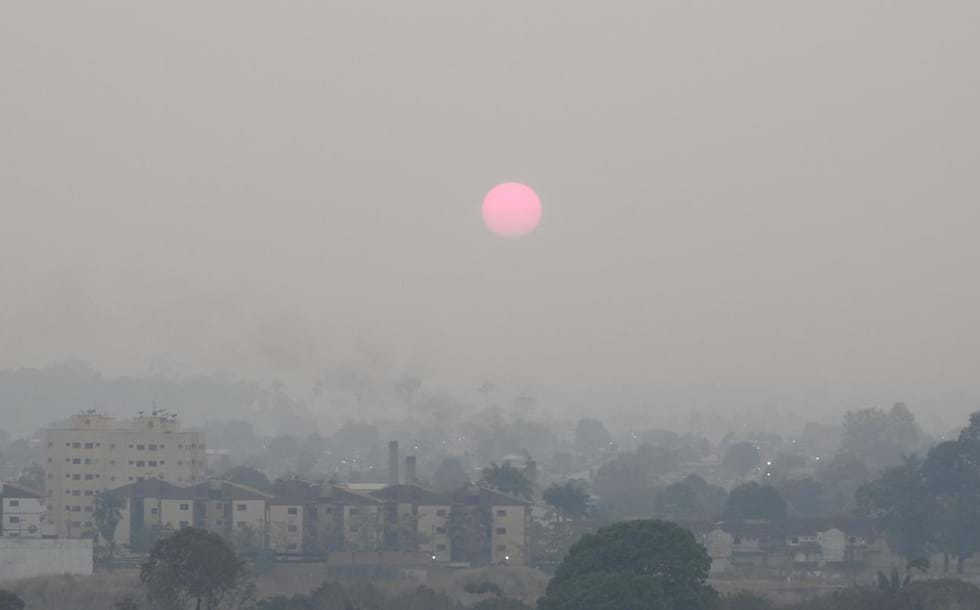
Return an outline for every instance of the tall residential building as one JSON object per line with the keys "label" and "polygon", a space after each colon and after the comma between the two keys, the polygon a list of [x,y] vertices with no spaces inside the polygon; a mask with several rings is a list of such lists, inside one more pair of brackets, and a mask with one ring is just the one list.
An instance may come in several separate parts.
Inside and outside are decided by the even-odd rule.
{"label": "tall residential building", "polygon": [[182,431],[179,422],[174,416],[165,414],[141,415],[131,420],[117,420],[109,416],[88,412],[72,416],[66,426],[49,428],[45,431],[43,443],[45,454],[45,491],[48,507],[48,520],[54,524],[58,536],[74,538],[85,536],[94,529],[94,497],[98,492],[119,487],[140,480],[156,479],[182,486],[189,486],[204,480],[206,473],[205,440],[204,433],[199,431]]}

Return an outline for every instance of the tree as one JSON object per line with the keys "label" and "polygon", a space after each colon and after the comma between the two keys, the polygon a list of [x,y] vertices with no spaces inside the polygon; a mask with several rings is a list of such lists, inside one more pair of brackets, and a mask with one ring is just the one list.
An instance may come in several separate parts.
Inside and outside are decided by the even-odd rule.
{"label": "tree", "polygon": [[245,583],[244,562],[240,561],[229,544],[218,534],[194,528],[185,528],[156,543],[147,560],[141,567],[140,579],[146,588],[148,599],[167,607],[177,609],[186,608],[189,603],[193,603],[196,610],[214,610],[225,598],[234,596]]}
{"label": "tree", "polygon": [[620,522],[585,536],[574,545],[557,570],[538,606],[539,610],[665,610],[673,609],[706,610],[715,600],[716,594],[706,583],[711,562],[704,548],[698,544],[691,532],[671,523],[655,520]]}
{"label": "tree", "polygon": [[23,610],[25,607],[25,602],[15,593],[5,590],[0,589],[0,610]]}
{"label": "tree", "polygon": [[858,511],[865,516],[875,519],[886,535],[890,547],[909,561],[927,556],[931,549],[933,534],[931,529],[932,517],[935,510],[935,499],[931,497],[921,470],[921,461],[914,456],[905,459],[902,465],[887,469],[880,478],[861,487],[857,493]]}
{"label": "tree", "polygon": [[614,445],[611,436],[603,423],[596,419],[586,418],[580,420],[577,424],[575,434],[575,448],[580,452],[587,455],[592,455],[600,451],[612,449]]}
{"label": "tree", "polygon": [[778,488],[780,493],[785,499],[791,514],[803,517],[814,517],[827,516],[833,513],[834,509],[827,505],[826,498],[826,492],[823,484],[809,477],[799,479],[786,480],[779,483]]}
{"label": "tree", "polygon": [[589,506],[589,494],[572,480],[562,484],[553,483],[543,493],[543,498],[554,510],[558,521],[582,518],[587,514]]}
{"label": "tree", "polygon": [[115,547],[115,536],[117,527],[122,517],[124,499],[119,495],[106,491],[100,491],[95,495],[93,514],[93,519],[99,536],[107,542],[109,550],[109,560],[113,558]]}
{"label": "tree", "polygon": [[873,408],[845,413],[842,437],[842,449],[860,457],[875,471],[900,464],[902,456],[915,452],[923,445],[924,436],[916,423],[912,414],[904,403],[896,403],[889,412]]}
{"label": "tree", "polygon": [[721,487],[709,485],[702,477],[695,475],[690,475],[681,481],[674,482],[661,490],[657,495],[655,505],[657,517],[677,521],[700,519],[714,519],[722,510],[727,497],[727,492]]}
{"label": "tree", "polygon": [[481,482],[502,492],[529,499],[533,493],[533,485],[524,472],[506,463],[499,467],[496,463],[491,463],[489,467],[483,469],[482,473]]}
{"label": "tree", "polygon": [[433,476],[433,486],[436,490],[445,492],[458,490],[463,488],[470,484],[469,478],[459,458],[455,457],[446,457],[440,463]]}
{"label": "tree", "polygon": [[718,610],[772,610],[773,606],[769,600],[765,598],[749,592],[739,592],[722,596],[717,606]]}
{"label": "tree", "polygon": [[756,519],[779,520],[786,518],[787,514],[787,506],[785,501],[774,487],[753,482],[738,486],[732,490],[725,504],[723,515],[725,520],[739,520]]}
{"label": "tree", "polygon": [[471,607],[471,610],[534,610],[522,602],[511,598],[494,598],[492,599],[484,600]]}
{"label": "tree", "polygon": [[761,458],[759,450],[754,444],[747,442],[739,442],[731,446],[725,453],[723,460],[723,465],[725,469],[735,474],[740,478],[744,478],[761,463]]}
{"label": "tree", "polygon": [[450,509],[449,520],[449,531],[453,561],[464,561],[474,565],[481,565],[489,562],[491,555],[491,535],[492,519],[489,508],[484,506],[454,506]]}
{"label": "tree", "polygon": [[272,492],[272,484],[267,476],[262,472],[255,468],[242,465],[231,468],[218,478],[226,481],[245,486],[265,492]]}
{"label": "tree", "polygon": [[18,478],[17,483],[26,487],[39,491],[43,491],[45,487],[45,471],[43,467],[36,463],[35,462],[23,469]]}

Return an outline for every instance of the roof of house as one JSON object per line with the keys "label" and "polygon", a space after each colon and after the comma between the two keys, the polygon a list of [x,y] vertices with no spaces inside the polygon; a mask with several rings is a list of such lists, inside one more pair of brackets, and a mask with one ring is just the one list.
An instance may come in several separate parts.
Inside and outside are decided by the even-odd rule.
{"label": "roof of house", "polygon": [[39,499],[44,497],[43,493],[28,487],[14,483],[0,481],[0,496],[7,498]]}
{"label": "roof of house", "polygon": [[470,485],[452,493],[452,498],[454,503],[465,504],[484,504],[492,506],[526,506],[531,503],[521,498],[500,492],[483,486]]}
{"label": "roof of house", "polygon": [[437,505],[449,505],[453,504],[453,498],[447,494],[441,494],[418,485],[412,484],[399,484],[385,487],[381,489],[369,492],[369,494],[384,501],[402,504],[412,504],[432,506]]}
{"label": "roof of house", "polygon": [[381,505],[383,501],[365,492],[356,491],[339,485],[333,485],[332,490],[331,501],[338,504],[345,505]]}
{"label": "roof of house", "polygon": [[193,488],[180,487],[165,481],[153,478],[139,480],[113,489],[110,493],[124,497],[145,497],[165,499],[182,499],[191,500],[195,498]]}
{"label": "roof of house", "polygon": [[229,500],[271,500],[273,495],[245,485],[217,479],[212,479],[198,484],[191,488],[195,490],[195,496],[202,499],[211,498]]}

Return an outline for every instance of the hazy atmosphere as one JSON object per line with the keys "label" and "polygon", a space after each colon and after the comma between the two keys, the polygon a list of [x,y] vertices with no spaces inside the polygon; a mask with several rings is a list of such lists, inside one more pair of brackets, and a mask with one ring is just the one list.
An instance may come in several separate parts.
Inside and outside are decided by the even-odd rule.
{"label": "hazy atmosphere", "polygon": [[[779,393],[785,404],[813,405],[829,397],[828,410],[905,399],[958,422],[976,401],[980,307],[977,164],[980,160],[980,46],[974,33],[980,10],[974,2],[826,3],[734,2],[713,4],[623,1],[604,6],[553,2],[290,3],[276,8],[264,3],[7,3],[0,11],[0,365],[15,368],[79,359],[109,374],[143,373],[162,362],[187,374],[219,371],[285,383],[302,398],[323,369],[338,366],[406,371],[443,384],[473,387],[487,380],[571,395],[569,405],[590,393],[623,394],[621,408],[656,407],[656,397],[687,390],[725,409],[720,389],[732,387],[743,402]],[[531,183],[541,196],[544,218],[535,235],[512,241],[493,236],[480,224],[479,205],[488,188],[507,179]]]}
{"label": "hazy atmosphere", "polygon": [[209,0],[156,2],[0,2],[0,610],[980,610],[980,2],[544,0],[374,2]]}

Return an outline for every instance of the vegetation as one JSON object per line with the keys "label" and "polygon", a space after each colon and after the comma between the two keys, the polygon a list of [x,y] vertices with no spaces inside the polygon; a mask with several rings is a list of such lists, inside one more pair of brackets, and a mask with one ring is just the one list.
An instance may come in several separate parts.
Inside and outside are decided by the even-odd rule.
{"label": "vegetation", "polygon": [[530,500],[534,490],[533,484],[527,477],[523,470],[518,469],[505,462],[502,466],[492,462],[488,467],[483,469],[480,482],[499,491]]}
{"label": "vegetation", "polygon": [[0,589],[0,610],[23,610],[25,607],[25,602],[15,593],[5,590]]}
{"label": "vegetation", "polygon": [[556,520],[560,522],[583,518],[588,513],[589,505],[589,494],[577,482],[569,481],[562,484],[554,483],[543,492],[543,499],[554,511]]}
{"label": "vegetation", "polygon": [[146,598],[167,608],[180,609],[192,604],[195,610],[216,610],[224,599],[235,597],[248,597],[245,575],[244,563],[237,558],[231,546],[217,534],[194,528],[185,528],[155,543],[147,561],[141,567],[140,578],[146,589]]}
{"label": "vegetation", "polygon": [[788,512],[786,502],[774,487],[753,482],[749,482],[734,488],[729,495],[724,507],[723,516],[725,520],[740,520],[755,519],[778,520],[786,518]]}
{"label": "vegetation", "polygon": [[671,523],[654,520],[619,523],[585,536],[573,546],[567,557],[562,562],[538,606],[538,610],[651,610],[681,608],[688,610],[708,610],[716,599],[716,594],[706,583],[710,562],[704,548],[697,543],[690,532]]}
{"label": "vegetation", "polygon": [[109,560],[113,557],[115,549],[115,536],[117,527],[122,518],[124,501],[121,496],[105,491],[101,491],[96,494],[93,510],[93,518],[98,535],[107,543]]}

